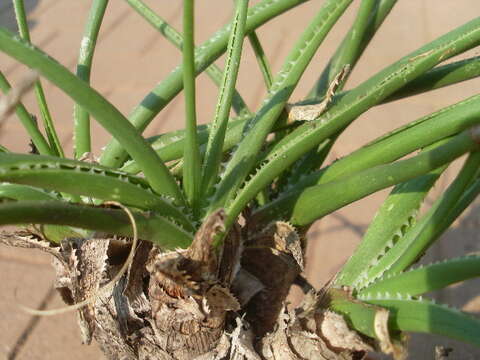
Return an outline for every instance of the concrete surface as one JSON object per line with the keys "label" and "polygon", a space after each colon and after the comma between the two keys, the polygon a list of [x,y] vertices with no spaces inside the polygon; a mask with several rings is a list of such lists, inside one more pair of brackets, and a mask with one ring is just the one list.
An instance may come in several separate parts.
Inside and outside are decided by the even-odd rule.
{"label": "concrete surface", "polygon": [[[51,291],[52,270],[46,257],[31,251],[15,251],[2,246],[0,250],[0,302],[1,310],[0,335],[0,359],[102,359],[101,352],[94,346],[81,346],[74,314],[38,319],[29,317],[16,306],[17,301],[32,306],[58,307],[61,303],[58,296]],[[180,62],[180,53],[145,23],[123,1],[113,0],[109,6],[99,41],[92,78],[92,84],[126,115],[144,96]],[[390,63],[479,14],[480,3],[476,0],[441,1],[435,0],[399,1],[355,70],[347,87],[354,86]],[[317,224],[312,231],[308,257],[307,275],[315,286],[320,286],[337,271],[353,251],[380,203],[387,193],[383,191],[338,211]],[[480,78],[463,84],[373,109],[362,116],[344,134],[333,151],[334,157],[341,157],[382,133],[479,92]],[[30,0],[26,3],[34,42],[73,71],[86,16],[91,1]],[[313,0],[261,28],[258,32],[275,72],[280,69],[282,60],[308,21],[324,1]],[[426,262],[479,250],[480,204],[478,200],[429,253]],[[323,44],[292,99],[301,99],[310,88],[334,49],[345,33],[356,11],[359,0],[355,2]],[[201,43],[230,19],[232,8],[231,2],[223,0],[197,1],[197,43]],[[265,93],[251,48],[246,44],[246,55],[242,61],[238,88],[252,109],[257,109]],[[441,344],[455,347],[450,359],[480,359],[480,351],[464,344],[430,336],[413,336],[410,359],[433,359],[433,345]],[[44,80],[47,97],[63,143],[71,152],[72,140],[72,101]],[[455,305],[477,314],[480,310],[479,281],[474,280],[434,295],[439,301]],[[178,96],[155,120],[145,133],[153,134],[182,127],[183,119],[182,97]],[[203,123],[211,120],[216,100],[216,88],[206,76],[202,75],[197,80],[199,120]],[[15,151],[25,152],[28,148],[25,132],[13,116],[1,130],[0,143]],[[149,0],[149,4],[177,28],[181,28],[181,2]],[[13,84],[25,76],[25,68],[0,53],[0,68]],[[0,25],[14,30],[13,12],[8,0],[0,0]],[[94,146],[96,154],[109,138],[103,129],[93,124]],[[436,194],[440,194],[453,177],[454,171],[450,171],[435,189]],[[33,113],[38,113],[32,94],[25,98],[26,107]],[[470,54],[480,54],[476,48]]]}

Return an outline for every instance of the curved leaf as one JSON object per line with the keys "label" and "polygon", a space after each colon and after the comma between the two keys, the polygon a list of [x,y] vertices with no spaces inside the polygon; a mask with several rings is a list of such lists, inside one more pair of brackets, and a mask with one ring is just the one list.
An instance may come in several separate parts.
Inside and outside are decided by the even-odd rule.
{"label": "curved leaf", "polygon": [[193,226],[184,213],[172,204],[170,199],[154,194],[146,181],[137,177],[101,166],[78,161],[36,155],[14,154],[0,154],[0,180],[21,184],[31,185],[51,190],[86,196],[97,199],[118,201],[124,204],[146,210],[154,210],[164,216],[173,217],[189,230],[193,231]]}
{"label": "curved leaf", "polygon": [[[179,66],[172,71],[169,76],[165,79],[143,99],[141,103],[137,106],[129,117],[131,122],[139,131],[143,131],[146,127],[163,108],[181,91],[183,86],[182,75],[183,68]],[[246,28],[247,33],[275,17],[292,8],[309,0],[263,0],[251,8],[249,10]],[[195,56],[196,62],[195,66],[197,75],[201,73],[225,52],[232,24],[229,24],[218,31],[208,40],[198,47]],[[116,141],[111,141],[101,157],[100,162],[104,165],[112,167],[118,167],[122,165],[126,158],[126,154],[121,144]]]}
{"label": "curved leaf", "polygon": [[[478,144],[473,140],[468,131],[464,131],[436,149],[422,153],[414,157],[389,164],[381,165],[346,176],[323,184],[310,187],[304,190],[297,199],[291,199],[291,205],[283,208],[284,209],[292,208],[290,220],[297,225],[304,226],[339,208],[381,189],[394,185],[427,173],[451,161],[465,153],[477,148]],[[265,218],[271,218],[275,213],[277,217],[287,215],[280,213],[282,209],[271,205],[271,207],[265,207],[264,212],[255,214],[258,222]]]}
{"label": "curved leaf", "polygon": [[54,195],[41,190],[37,188],[31,186],[14,184],[6,183],[0,183],[0,199],[23,200],[57,200],[58,198]]}
{"label": "curved leaf", "polygon": [[332,288],[327,292],[330,298],[330,302],[328,308],[338,313],[342,314],[349,323],[350,326],[363,334],[373,338],[377,337],[375,330],[375,317],[377,313],[381,308],[377,306],[366,303],[356,299],[346,293],[346,292],[339,289]]}
{"label": "curved leaf", "polygon": [[[272,215],[287,212],[290,206],[304,189],[313,185],[319,185],[348,176],[356,172],[375,166],[388,163],[408,154],[415,150],[431,144],[441,139],[455,134],[471,126],[479,123],[480,115],[480,94],[442,109],[412,122],[376,139],[370,143],[326,167],[303,177],[264,207],[256,210],[255,215],[267,221],[274,220],[268,217],[269,208],[279,209],[269,213]],[[246,184],[245,190],[260,180],[256,179]],[[281,166],[281,161],[276,163]]]}
{"label": "curved leaf", "polygon": [[[110,234],[117,234],[123,236],[133,236],[132,227],[128,217],[124,211],[113,209],[71,204],[60,201],[19,201],[0,204],[0,225],[26,224],[24,223],[41,224],[66,225],[86,229],[106,232]],[[134,212],[134,215],[140,238],[154,243],[165,249],[172,249],[180,247],[186,248],[192,241],[193,235],[187,232],[173,222],[152,212],[146,213]]]}
{"label": "curved leaf", "polygon": [[430,333],[446,336],[478,346],[480,346],[480,320],[458,310],[443,305],[439,305],[427,300],[415,300],[404,297],[396,298],[387,294],[377,294],[373,296],[363,296],[358,298],[368,303],[386,308],[391,312],[389,324],[392,328],[404,331]]}
{"label": "curved leaf", "polygon": [[[108,4],[108,0],[94,0],[91,6],[83,37],[80,45],[80,49],[76,72],[77,76],[86,82],[90,84],[90,77],[94,53],[98,36],[105,12]],[[88,112],[77,104],[74,104],[74,114],[73,112],[74,122],[75,157],[79,158],[86,153],[91,151],[90,119]]]}
{"label": "curved leaf", "polygon": [[198,205],[201,183],[201,168],[203,160],[200,155],[197,136],[196,94],[195,79],[196,75],[195,71],[194,20],[194,0],[183,0],[183,26],[184,40],[182,49],[183,69],[183,73],[185,121],[185,143],[183,156],[184,160],[184,175],[182,183],[187,202],[193,208],[194,212]]}
{"label": "curved leaf", "polygon": [[[21,102],[16,105],[16,113],[20,121],[28,133],[32,140],[32,142],[35,146],[40,154],[47,155],[54,155],[54,153],[50,147],[48,143],[39,129],[33,118],[29,113],[23,104]],[[0,70],[0,88],[5,94],[12,88],[2,72]]]}
{"label": "curved leaf", "polygon": [[236,3],[236,10],[229,42],[222,83],[220,87],[214,119],[210,127],[209,137],[205,152],[205,161],[202,168],[201,191],[202,197],[210,193],[211,188],[215,185],[220,168],[231,106],[241,60],[243,45],[245,34],[245,25],[247,16],[248,4],[248,0],[238,0]]}
{"label": "curved leaf", "polygon": [[386,276],[376,280],[373,284],[369,285],[358,292],[359,297],[369,293],[374,294],[378,292],[383,293],[388,292],[393,293],[408,294],[412,296],[417,296],[432,291],[444,288],[452,284],[476,277],[480,276],[480,256],[476,255],[472,255],[464,257],[446,260],[436,263],[427,265],[395,275]]}
{"label": "curved leaf", "polygon": [[[210,213],[224,206],[232,200],[249,173],[255,165],[257,158],[267,136],[282,112],[289,98],[316,51],[332,27],[350,4],[352,0],[328,0],[323,5],[302,35],[286,60],[280,72],[276,77],[267,97],[264,101],[262,106],[255,116],[244,128],[244,137],[227,165],[207,212]],[[231,223],[238,213],[229,216]],[[253,194],[252,198],[257,194]]]}
{"label": "curved leaf", "polygon": [[[411,228],[407,232],[401,241],[397,242],[378,262],[369,268],[366,275],[363,279],[363,284],[367,284],[375,279],[388,274],[394,274],[403,271],[414,262],[420,258],[428,247],[449,227],[456,217],[449,216],[454,210],[456,204],[462,201],[462,197],[469,186],[473,183],[480,164],[480,152],[476,151],[470,155],[454,181],[421,219]],[[457,217],[461,212],[455,211]],[[469,203],[463,203],[464,206]]]}
{"label": "curved leaf", "polygon": [[[167,22],[157,14],[141,0],[126,0],[129,5],[141,16],[175,46],[181,50],[183,43],[183,36],[178,32]],[[233,95],[232,106],[235,112],[240,115],[250,114],[250,111],[239,93],[235,90]],[[205,71],[215,84],[220,85],[222,80],[222,70],[213,64],[207,67]]]}
{"label": "curved leaf", "polygon": [[[64,157],[64,153],[56,130],[47,104],[45,95],[40,80],[35,82],[35,93],[37,101],[44,124],[45,131],[50,144],[50,148],[54,151],[56,156]],[[24,4],[24,0],[13,0],[13,2],[20,38],[30,45],[31,42],[30,35],[28,26],[26,13]]]}
{"label": "curved leaf", "polygon": [[13,36],[4,29],[0,29],[0,50],[13,57],[26,65],[38,70],[44,76],[60,88],[77,103],[87,110],[105,129],[121,142],[124,147],[140,166],[153,189],[161,194],[172,196],[179,202],[183,202],[183,197],[177,184],[165,165],[145,140],[125,117],[108,101],[86,83],[74,75],[64,67],[41,51],[29,44],[24,42]]}
{"label": "curved leaf", "polygon": [[411,82],[384,100],[385,103],[407,97],[444,87],[474,78],[480,76],[480,56],[477,56],[440,66],[434,68]]}
{"label": "curved leaf", "polygon": [[339,284],[357,287],[357,281],[362,280],[371,265],[390,248],[397,242],[401,240],[407,230],[414,225],[418,211],[429,191],[444,170],[446,165],[426,175],[410,180],[395,187],[384,202],[370,223],[368,229],[359,245],[342,269],[336,281]]}
{"label": "curved leaf", "polygon": [[347,126],[361,114],[384,99],[389,95],[445,59],[475,46],[480,43],[480,18],[477,18],[428,44],[384,69],[337,100],[328,111],[317,119],[300,126],[276,144],[271,152],[267,156],[263,165],[235,198],[233,204],[228,208],[229,220],[235,219],[249,201],[254,198],[256,194],[292,164],[311,149]]}

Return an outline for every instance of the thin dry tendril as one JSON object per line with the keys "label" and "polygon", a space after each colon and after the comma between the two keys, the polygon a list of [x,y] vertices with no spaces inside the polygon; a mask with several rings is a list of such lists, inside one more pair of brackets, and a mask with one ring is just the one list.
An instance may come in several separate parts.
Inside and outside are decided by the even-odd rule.
{"label": "thin dry tendril", "polygon": [[67,313],[73,311],[81,309],[83,307],[93,303],[103,294],[109,292],[126,272],[133,259],[138,241],[137,225],[131,211],[123,205],[114,201],[104,202],[104,205],[111,205],[119,207],[127,214],[132,225],[133,235],[132,245],[128,257],[120,270],[110,282],[98,290],[97,293],[78,303],[66,307],[48,310],[39,310],[28,307],[21,304],[17,304],[22,310],[29,314],[37,316],[50,316]]}

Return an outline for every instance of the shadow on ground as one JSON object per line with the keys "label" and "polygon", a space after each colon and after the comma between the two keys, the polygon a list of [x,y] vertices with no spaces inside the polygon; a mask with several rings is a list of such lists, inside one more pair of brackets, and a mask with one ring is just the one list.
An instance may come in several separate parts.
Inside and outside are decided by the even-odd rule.
{"label": "shadow on ground", "polygon": [[[0,26],[5,27],[9,30],[13,32],[18,32],[15,18],[15,14],[12,2],[6,1],[2,1],[2,4],[0,4]],[[27,14],[33,10],[38,4],[40,0],[24,0],[25,8]],[[34,20],[29,20],[28,23],[30,29],[37,24]]]}

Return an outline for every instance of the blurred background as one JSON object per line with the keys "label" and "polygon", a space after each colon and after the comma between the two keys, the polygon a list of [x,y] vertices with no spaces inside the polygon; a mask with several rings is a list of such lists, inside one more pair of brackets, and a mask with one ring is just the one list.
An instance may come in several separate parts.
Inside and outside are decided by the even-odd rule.
{"label": "blurred background", "polygon": [[[24,251],[0,246],[0,310],[2,317],[0,324],[0,359],[103,359],[95,344],[88,346],[81,345],[74,314],[43,318],[33,318],[22,312],[15,303],[20,302],[29,306],[54,308],[63,305],[58,296],[52,289],[53,271],[48,257],[33,251]],[[181,54],[122,1],[110,1],[99,39],[92,76],[92,85],[126,115],[160,81],[181,61]],[[479,15],[480,3],[476,0],[441,1],[435,0],[418,0],[398,2],[356,67],[346,87],[351,88],[386,66],[426,43]],[[315,224],[310,233],[306,275],[313,285],[320,287],[337,271],[351,254],[388,191],[382,191],[336,212]],[[390,103],[363,114],[340,138],[332,152],[331,161],[356,149],[379,135],[441,108],[478,93],[480,78],[419,96]],[[91,1],[26,0],[33,43],[73,71],[84,26]],[[279,70],[285,57],[309,20],[322,4],[323,0],[311,0],[259,29],[258,33],[274,71]],[[427,254],[424,263],[480,250],[480,201],[476,201]],[[351,24],[359,4],[356,0],[324,42],[291,100],[300,100],[306,95]],[[233,2],[222,0],[196,1],[197,11],[196,43],[200,44],[231,19]],[[435,336],[413,335],[410,344],[410,359],[433,359],[435,344],[454,348],[449,359],[480,359],[480,351],[470,346]],[[253,53],[247,41],[240,71],[238,89],[251,109],[257,109],[266,93]],[[44,82],[48,102],[62,142],[71,154],[72,142],[72,101],[49,83]],[[473,280],[433,295],[438,302],[450,304],[478,315],[480,311],[480,280]],[[147,129],[146,134],[151,135],[183,127],[183,97],[178,95]],[[217,87],[204,75],[199,75],[197,82],[199,122],[211,122],[217,98]],[[0,143],[15,151],[28,152],[28,137],[13,115],[1,130]],[[181,29],[182,2],[148,0],[147,4],[178,29]],[[13,85],[28,73],[25,67],[0,54],[0,68]],[[0,26],[16,31],[13,9],[9,0],[1,0],[0,5]],[[452,179],[460,162],[456,162],[434,188],[431,200],[443,191]],[[110,138],[102,128],[93,122],[95,156]],[[32,93],[23,100],[30,113],[39,113]],[[478,47],[464,56],[480,55]]]}

